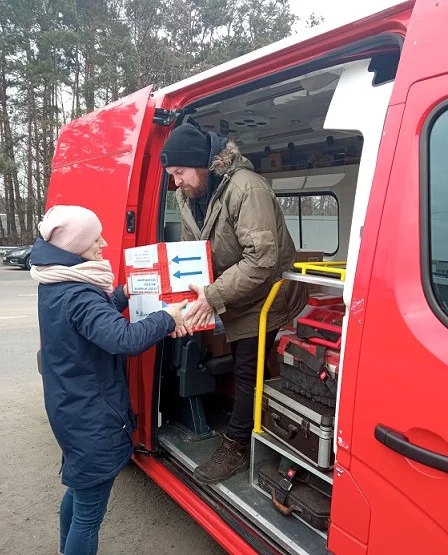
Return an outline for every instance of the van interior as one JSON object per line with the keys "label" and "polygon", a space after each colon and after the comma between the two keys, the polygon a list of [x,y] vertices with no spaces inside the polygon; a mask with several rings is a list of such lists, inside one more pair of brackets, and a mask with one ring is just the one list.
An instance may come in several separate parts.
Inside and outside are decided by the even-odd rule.
{"label": "van interior", "polygon": [[[316,69],[300,66],[259,81],[201,101],[187,108],[178,123],[191,122],[203,131],[213,131],[234,141],[276,193],[300,260],[344,262],[345,279],[334,279],[325,275],[289,272],[287,278],[308,281],[311,295],[341,298],[342,314],[350,301],[360,242],[385,117],[392,89],[400,49],[389,45],[386,51],[365,48],[330,65],[324,60],[315,63]],[[156,435],[160,449],[164,451],[179,475],[207,500],[225,508],[234,516],[233,524],[240,522],[261,534],[260,553],[274,549],[280,552],[325,554],[334,460],[334,424],[328,434],[331,447],[330,462],[323,468],[290,446],[288,431],[280,423],[277,435],[272,435],[263,424],[263,432],[252,435],[249,470],[234,475],[224,482],[204,487],[194,482],[192,474],[196,466],[209,458],[218,445],[220,433],[224,433],[232,408],[234,384],[232,359],[225,335],[207,331],[186,338],[166,340],[160,357],[159,396]],[[319,494],[323,504],[309,510],[317,514],[305,516],[298,509],[287,515],[277,507],[273,496],[276,486],[266,488],[261,485],[260,468],[272,467],[278,473],[293,466],[298,472],[301,482]],[[163,241],[180,240],[180,219],[172,187],[167,180],[164,200]],[[294,330],[294,322],[280,331],[271,353],[264,379],[275,390],[280,381],[283,358],[277,351],[281,336]],[[339,356],[343,352],[347,322],[344,316],[341,326],[341,345],[336,351]],[[337,396],[333,406],[322,406],[322,412],[337,419]],[[343,368],[339,367],[333,376],[339,387]],[[312,408],[321,404],[310,401]]]}

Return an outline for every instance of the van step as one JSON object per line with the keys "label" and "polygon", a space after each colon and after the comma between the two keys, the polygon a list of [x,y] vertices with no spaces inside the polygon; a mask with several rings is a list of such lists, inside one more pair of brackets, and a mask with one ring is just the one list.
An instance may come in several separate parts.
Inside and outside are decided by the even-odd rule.
{"label": "van step", "polygon": [[[236,474],[225,481],[208,487],[241,513],[250,521],[255,524],[287,553],[294,555],[329,555],[326,546],[326,540],[302,522],[293,517],[289,518],[281,514],[273,507],[272,502],[250,484],[249,471]],[[219,442],[219,436],[194,444],[182,430],[173,426],[163,426],[159,431],[159,442],[162,447],[185,468],[191,472],[201,463],[207,460],[215,450]]]}

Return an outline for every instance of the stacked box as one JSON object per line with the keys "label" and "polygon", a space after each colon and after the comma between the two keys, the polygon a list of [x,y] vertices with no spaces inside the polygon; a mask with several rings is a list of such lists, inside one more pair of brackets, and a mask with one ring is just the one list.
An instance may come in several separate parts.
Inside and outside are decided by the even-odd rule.
{"label": "stacked box", "polygon": [[[208,241],[186,241],[182,242],[158,243],[125,250],[125,261],[128,289],[130,296],[129,302],[130,322],[136,322],[146,317],[151,313],[167,306],[178,303],[187,298],[190,302],[184,310],[185,316],[197,298],[196,294],[188,288],[190,283],[199,286],[206,286],[213,283],[213,276],[210,246]],[[213,315],[208,323],[192,330],[197,331],[214,329],[215,323]]]}
{"label": "stacked box", "polygon": [[289,390],[331,407],[336,405],[337,381],[340,355],[339,351],[341,342],[342,326],[342,321],[345,309],[341,297],[319,293],[311,295],[306,309],[297,319],[296,327],[294,332],[285,333],[281,336],[276,350],[280,365],[280,374],[284,389]]}
{"label": "stacked box", "polygon": [[328,470],[333,466],[334,462],[333,442],[334,434],[335,409],[313,401],[306,397],[284,389],[281,378],[275,378],[266,381],[264,385],[262,404],[262,428],[275,437],[313,465],[323,470]]}
{"label": "stacked box", "polygon": [[337,351],[328,349],[324,346],[311,343],[298,337],[294,332],[283,336],[280,340],[277,351],[280,362],[280,375],[282,379],[282,385],[286,389],[307,397],[319,403],[334,407],[336,402],[337,380],[339,361],[339,355]]}

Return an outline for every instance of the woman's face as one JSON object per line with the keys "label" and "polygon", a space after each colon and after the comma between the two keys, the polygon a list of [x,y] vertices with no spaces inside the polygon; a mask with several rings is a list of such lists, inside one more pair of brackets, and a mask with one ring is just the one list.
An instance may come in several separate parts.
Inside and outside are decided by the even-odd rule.
{"label": "woman's face", "polygon": [[102,250],[109,245],[107,243],[102,236],[99,236],[92,246],[86,251],[80,255],[83,259],[94,261],[99,261],[103,260]]}

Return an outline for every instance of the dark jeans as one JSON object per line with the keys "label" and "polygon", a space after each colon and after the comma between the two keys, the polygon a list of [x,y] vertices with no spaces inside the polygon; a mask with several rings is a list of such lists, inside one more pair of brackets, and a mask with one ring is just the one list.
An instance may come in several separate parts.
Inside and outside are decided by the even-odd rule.
{"label": "dark jeans", "polygon": [[[234,361],[235,387],[235,396],[233,409],[227,433],[229,438],[244,444],[249,443],[253,426],[254,389],[256,380],[256,374],[258,343],[258,336],[250,338],[242,339],[230,343],[231,352]],[[266,338],[265,365],[265,376],[269,375],[266,363],[278,330],[267,333]]]}
{"label": "dark jeans", "polygon": [[98,547],[98,539],[99,529],[105,514],[114,479],[112,479],[87,489],[67,489],[61,502],[60,511],[60,552],[66,555],[96,555]]}

